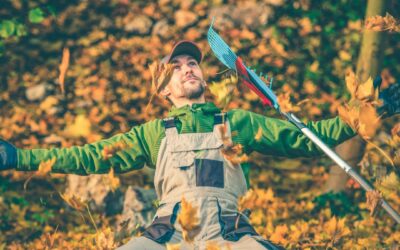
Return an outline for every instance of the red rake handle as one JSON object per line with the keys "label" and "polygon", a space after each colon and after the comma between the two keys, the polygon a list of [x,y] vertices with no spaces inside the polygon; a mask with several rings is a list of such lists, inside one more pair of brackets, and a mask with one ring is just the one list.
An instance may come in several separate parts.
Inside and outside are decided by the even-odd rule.
{"label": "red rake handle", "polygon": [[250,76],[248,75],[247,70],[243,63],[242,59],[239,57],[237,57],[237,59],[235,63],[237,71],[240,76],[242,76],[243,80],[247,87],[248,87],[260,97],[264,106],[269,105],[267,106],[272,106],[272,104],[270,100],[263,94],[261,93],[259,89],[255,88],[257,87],[253,85],[250,80]]}

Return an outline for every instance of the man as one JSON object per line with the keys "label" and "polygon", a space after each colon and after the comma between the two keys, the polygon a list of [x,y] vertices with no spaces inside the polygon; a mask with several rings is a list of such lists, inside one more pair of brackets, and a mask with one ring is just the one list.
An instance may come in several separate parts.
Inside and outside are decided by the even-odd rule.
{"label": "man", "polygon": [[[205,101],[204,92],[207,86],[199,65],[203,56],[197,45],[189,41],[181,41],[175,45],[171,52],[161,63],[173,64],[173,73],[167,85],[160,88],[158,93],[171,102],[173,106],[167,118],[154,120],[135,127],[130,131],[95,143],[67,148],[39,149],[26,150],[17,148],[5,141],[0,141],[0,169],[37,170],[40,162],[55,158],[56,160],[51,172],[83,174],[81,175],[108,173],[112,167],[115,172],[122,173],[142,168],[146,164],[155,169],[154,184],[160,204],[152,223],[141,237],[136,237],[119,249],[165,249],[165,244],[181,243],[181,249],[205,249],[206,242],[213,241],[223,247],[229,243],[229,249],[277,249],[278,247],[260,237],[249,223],[247,215],[238,211],[237,200],[246,192],[248,184],[248,165],[232,161],[222,152],[233,145],[242,144],[244,154],[249,154],[253,151],[271,155],[292,157],[321,155],[320,151],[291,123],[238,109],[223,113],[212,103]],[[337,116],[336,118],[311,123],[307,126],[332,148],[353,136],[355,132]],[[199,209],[198,214],[199,226],[191,232],[193,243],[182,242],[182,228],[177,219],[181,206],[182,198]],[[101,153],[104,148],[120,142],[130,146],[105,160]],[[399,102],[392,102],[385,105],[395,112],[399,112]],[[262,137],[254,138],[262,130]]]}

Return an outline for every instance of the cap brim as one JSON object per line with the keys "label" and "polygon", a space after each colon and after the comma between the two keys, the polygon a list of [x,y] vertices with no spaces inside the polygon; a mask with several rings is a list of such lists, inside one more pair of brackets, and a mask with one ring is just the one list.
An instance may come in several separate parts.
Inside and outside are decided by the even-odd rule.
{"label": "cap brim", "polygon": [[183,41],[179,42],[175,45],[167,59],[167,63],[171,63],[169,62],[175,57],[181,55],[189,55],[193,57],[198,63],[200,63],[202,59],[202,54],[200,48],[194,43],[190,41]]}

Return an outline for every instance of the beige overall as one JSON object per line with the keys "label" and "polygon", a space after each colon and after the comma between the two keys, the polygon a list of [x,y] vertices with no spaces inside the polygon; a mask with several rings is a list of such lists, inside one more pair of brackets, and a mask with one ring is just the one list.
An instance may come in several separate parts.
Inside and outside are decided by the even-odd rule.
{"label": "beige overall", "polygon": [[[229,249],[233,250],[246,249],[256,250],[261,249],[278,249],[278,247],[265,240],[255,232],[249,223],[246,215],[238,211],[238,198],[247,192],[247,188],[244,174],[240,165],[235,165],[225,159],[221,152],[223,141],[220,128],[225,123],[227,130],[226,135],[230,136],[229,123],[223,114],[215,114],[214,119],[214,128],[212,133],[194,133],[178,134],[175,124],[176,120],[172,118],[164,119],[166,137],[162,140],[158,156],[154,181],[155,187],[160,204],[153,222],[146,230],[143,236],[134,238],[119,249],[166,249],[165,244],[172,244],[181,243],[181,249],[206,249],[207,242],[217,243],[221,249]],[[198,217],[201,225],[196,232],[191,232],[195,235],[193,243],[182,242],[182,229],[177,220],[182,197],[199,209]]]}

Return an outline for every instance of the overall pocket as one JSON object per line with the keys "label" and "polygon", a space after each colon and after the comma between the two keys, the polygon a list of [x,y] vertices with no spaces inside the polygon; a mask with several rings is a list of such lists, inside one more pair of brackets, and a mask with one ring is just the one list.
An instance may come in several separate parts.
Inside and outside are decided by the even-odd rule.
{"label": "overall pocket", "polygon": [[155,218],[150,226],[146,228],[145,233],[144,231],[143,236],[152,240],[158,243],[163,244],[169,241],[175,231],[174,224],[176,220],[177,216],[177,212],[179,208],[180,203],[176,203],[174,206],[172,213],[169,215],[164,216],[156,217]]}
{"label": "overall pocket", "polygon": [[223,163],[222,161],[206,159],[195,159],[196,177],[196,186],[203,186],[220,188],[224,188],[224,168]]}
{"label": "overall pocket", "polygon": [[222,236],[225,240],[232,241],[238,241],[242,236],[247,235],[258,235],[256,231],[254,229],[249,222],[248,218],[243,214],[239,213],[236,213],[236,215],[221,215],[220,218],[221,227],[222,231],[221,232]]}

